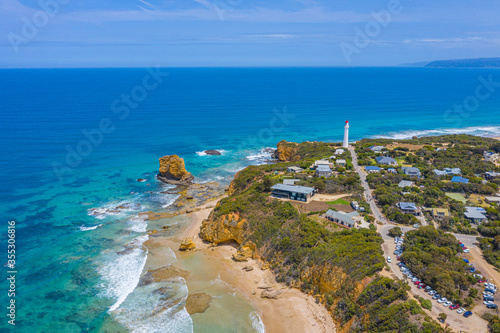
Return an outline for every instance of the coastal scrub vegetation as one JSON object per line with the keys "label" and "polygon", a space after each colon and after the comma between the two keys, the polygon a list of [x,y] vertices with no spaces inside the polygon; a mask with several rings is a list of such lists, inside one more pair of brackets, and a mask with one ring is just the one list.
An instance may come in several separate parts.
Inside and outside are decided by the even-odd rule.
{"label": "coastal scrub vegetation", "polygon": [[447,298],[451,301],[464,305],[474,303],[469,294],[469,290],[473,284],[477,282],[476,278],[471,274],[466,273],[467,265],[458,255],[461,251],[460,245],[454,236],[441,230],[437,230],[431,226],[427,226],[406,232],[404,243],[405,250],[400,259],[405,262],[408,268],[427,285],[431,285],[440,295]]}
{"label": "coastal scrub vegetation", "polygon": [[[408,332],[439,332],[439,326],[422,312],[420,304],[416,301],[408,299],[409,286],[401,281],[383,277],[377,277],[376,273],[382,270],[385,264],[381,245],[383,241],[380,235],[374,230],[364,228],[360,229],[342,229],[329,227],[329,222],[313,213],[301,213],[293,203],[273,198],[269,196],[271,186],[283,180],[283,174],[289,165],[309,166],[312,160],[304,161],[302,158],[296,161],[249,167],[239,172],[232,183],[228,197],[222,199],[214,210],[210,218],[215,219],[227,214],[236,213],[247,221],[244,228],[243,243],[254,242],[260,257],[268,263],[278,282],[297,288],[313,296],[330,310],[335,321],[348,327],[351,332],[386,332],[396,330],[402,330]],[[357,174],[345,172],[326,179],[296,175],[300,185],[311,185],[322,189],[320,184],[324,183],[323,191],[331,193],[338,191],[350,191],[353,196],[359,195],[361,188]],[[300,144],[298,150],[301,156],[313,156],[313,159],[332,155],[331,148],[325,150],[325,145],[307,143],[306,145]],[[313,152],[315,147],[321,148],[319,153]],[[328,187],[331,179],[336,187]],[[368,205],[363,200],[359,200],[361,205]],[[306,146],[307,155],[301,149]]]}

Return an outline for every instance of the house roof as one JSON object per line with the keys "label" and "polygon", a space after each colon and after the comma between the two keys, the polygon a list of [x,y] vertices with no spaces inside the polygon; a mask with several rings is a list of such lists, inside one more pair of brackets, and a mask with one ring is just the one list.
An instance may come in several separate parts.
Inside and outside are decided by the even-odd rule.
{"label": "house roof", "polygon": [[331,170],[329,166],[327,165],[318,165],[317,169],[316,169],[317,171],[326,172],[331,172]]}
{"label": "house roof", "polygon": [[291,166],[289,167],[288,168],[288,169],[297,170],[303,170],[303,169],[297,166]]}
{"label": "house roof", "polygon": [[435,169],[433,170],[436,175],[452,175],[461,174],[461,169],[459,168],[444,168],[443,170]]}
{"label": "house roof", "polygon": [[365,170],[378,171],[382,170],[381,169],[380,167],[376,166],[367,166],[366,165]]}
{"label": "house roof", "polygon": [[384,156],[379,156],[374,159],[380,164],[391,164],[396,162],[396,160],[390,157]]}
{"label": "house roof", "polygon": [[491,197],[485,197],[486,200],[492,202],[500,202],[500,197],[493,197],[489,196]]}
{"label": "house roof", "polygon": [[297,182],[300,181],[298,180],[300,179],[284,179],[283,182],[284,185],[294,185],[296,181]]}
{"label": "house roof", "polygon": [[470,181],[466,178],[464,178],[460,176],[454,176],[451,180],[451,182],[459,183],[463,183],[466,184]]}
{"label": "house roof", "polygon": [[414,185],[414,182],[412,181],[402,180],[398,185],[398,186],[403,188],[405,187],[409,187]]}
{"label": "house roof", "polygon": [[354,225],[355,223],[352,217],[357,216],[360,214],[356,211],[350,213],[340,212],[338,212],[330,209],[324,214],[326,215],[339,220],[347,223],[351,225]]}
{"label": "house roof", "polygon": [[369,149],[373,151],[379,151],[385,148],[386,147],[382,146],[372,145],[374,146],[370,146]]}
{"label": "house roof", "polygon": [[401,210],[418,210],[417,205],[416,207],[415,203],[401,202],[400,202],[397,204]]}
{"label": "house roof", "polygon": [[433,215],[438,215],[440,213],[446,215],[444,216],[448,216],[450,215],[448,210],[443,208],[431,208],[431,209],[433,213]]}
{"label": "house roof", "polygon": [[342,163],[346,163],[346,160],[344,159],[339,159],[335,162],[339,164]]}
{"label": "house roof", "polygon": [[283,191],[300,193],[303,194],[308,194],[312,193],[315,189],[311,187],[308,187],[296,185],[276,184],[270,188],[274,190],[279,190]]}
{"label": "house roof", "polygon": [[410,175],[414,174],[419,175],[421,174],[420,170],[416,167],[403,167],[401,168],[404,174],[405,173],[406,175]]}

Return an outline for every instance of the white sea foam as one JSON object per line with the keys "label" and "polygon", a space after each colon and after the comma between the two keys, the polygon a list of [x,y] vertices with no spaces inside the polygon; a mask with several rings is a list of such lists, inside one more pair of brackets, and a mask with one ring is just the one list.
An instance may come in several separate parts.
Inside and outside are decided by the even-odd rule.
{"label": "white sea foam", "polygon": [[129,224],[131,224],[131,225],[127,230],[133,231],[138,233],[142,233],[147,231],[147,226],[146,217],[141,217],[138,215],[135,216],[129,220]]}
{"label": "white sea foam", "polygon": [[109,216],[122,216],[128,213],[136,211],[141,211],[144,207],[140,204],[132,200],[128,201],[128,200],[118,202],[114,202],[106,204],[101,207],[92,208],[87,211],[89,215],[94,217],[98,219],[103,219]]}
{"label": "white sea foam", "polygon": [[272,156],[274,152],[273,148],[268,147],[263,149],[259,150],[259,152],[246,156],[246,159],[253,162],[253,163],[262,164],[266,163],[272,160]]}
{"label": "white sea foam", "polygon": [[114,319],[134,333],[189,333],[193,332],[193,324],[190,316],[185,309],[184,304],[188,294],[188,290],[184,279],[180,278],[176,282],[160,283],[154,283],[136,288],[119,308],[112,312]]}
{"label": "white sea foam", "polygon": [[405,139],[409,139],[415,136],[419,137],[426,136],[448,135],[453,134],[468,134],[487,137],[493,137],[500,136],[500,126],[475,126],[477,127],[455,128],[447,128],[427,130],[412,130],[397,132],[391,132],[381,135],[376,135],[371,137],[376,138],[382,138],[400,140]]}
{"label": "white sea foam", "polygon": [[250,319],[252,323],[252,327],[259,333],[265,333],[266,331],[265,327],[262,321],[260,316],[255,312],[251,312],[249,316]]}
{"label": "white sea foam", "polygon": [[148,235],[143,235],[134,239],[131,243],[127,244],[126,249],[121,253],[113,253],[107,262],[98,269],[103,282],[101,283],[102,291],[99,296],[116,299],[116,302],[110,307],[109,311],[115,311],[120,305],[135,288],[138,283],[147,258],[147,250],[142,244],[148,239]]}
{"label": "white sea foam", "polygon": [[89,227],[81,226],[78,228],[82,231],[86,231],[93,230],[97,229],[97,228],[102,226],[102,224],[100,224],[95,226]]}
{"label": "white sea foam", "polygon": [[[206,154],[205,151],[200,151],[195,153],[199,156],[213,156],[210,154]],[[228,153],[228,151],[223,149],[214,149],[217,151],[222,155],[226,155],[224,154]]]}

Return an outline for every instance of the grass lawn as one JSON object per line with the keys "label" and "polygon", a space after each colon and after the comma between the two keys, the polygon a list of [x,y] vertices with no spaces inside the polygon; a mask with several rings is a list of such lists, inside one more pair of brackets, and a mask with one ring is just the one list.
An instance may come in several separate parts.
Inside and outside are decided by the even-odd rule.
{"label": "grass lawn", "polygon": [[464,204],[466,203],[467,199],[462,195],[458,193],[445,193],[445,195],[455,200],[463,203]]}
{"label": "grass lawn", "polygon": [[339,199],[338,199],[334,201],[327,202],[327,204],[332,205],[349,205],[351,204],[347,201],[341,198]]}

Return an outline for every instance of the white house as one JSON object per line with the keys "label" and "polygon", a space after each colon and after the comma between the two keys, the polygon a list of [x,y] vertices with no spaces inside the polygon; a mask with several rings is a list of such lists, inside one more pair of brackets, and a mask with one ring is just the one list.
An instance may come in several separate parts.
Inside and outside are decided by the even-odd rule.
{"label": "white house", "polygon": [[371,150],[376,153],[379,153],[384,149],[386,148],[383,146],[379,146],[375,145],[373,146],[367,147]]}
{"label": "white house", "polygon": [[497,162],[499,160],[500,156],[499,154],[489,151],[484,151],[483,154],[484,159],[487,161],[493,162]]}
{"label": "white house", "polygon": [[329,177],[332,175],[332,171],[328,165],[319,165],[316,169],[316,175],[319,177],[323,176],[325,177]]}

